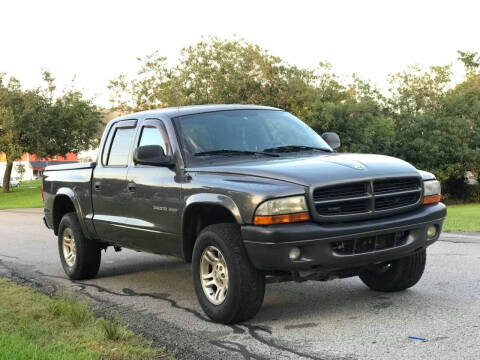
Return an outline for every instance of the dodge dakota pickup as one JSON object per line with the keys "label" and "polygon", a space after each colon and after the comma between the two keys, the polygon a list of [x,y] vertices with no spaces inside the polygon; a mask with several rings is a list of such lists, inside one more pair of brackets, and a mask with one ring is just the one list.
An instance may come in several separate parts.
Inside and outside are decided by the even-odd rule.
{"label": "dodge dakota pickup", "polygon": [[224,323],[242,322],[254,316],[263,304],[266,282],[324,280],[357,276],[372,290],[389,292],[405,290],[419,282],[425,268],[427,247],[438,240],[447,209],[441,202],[440,184],[431,173],[418,170],[407,162],[387,156],[336,152],[341,140],[336,133],[325,133],[321,136],[292,114],[276,108],[245,105],[206,105],[162,109],[136,113],[115,119],[107,125],[100,143],[98,158],[95,163],[79,163],[46,167],[43,178],[44,222],[58,237],[58,248],[62,266],[70,279],[87,279],[96,276],[100,266],[101,252],[111,246],[118,250],[123,247],[140,251],[176,256],[192,263],[193,285],[202,310],[214,321]]}

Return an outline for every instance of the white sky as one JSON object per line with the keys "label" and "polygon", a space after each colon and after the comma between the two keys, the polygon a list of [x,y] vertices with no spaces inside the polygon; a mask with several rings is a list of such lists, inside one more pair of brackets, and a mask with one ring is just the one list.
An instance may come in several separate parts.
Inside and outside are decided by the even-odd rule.
{"label": "white sky", "polygon": [[[290,63],[303,67],[315,67],[321,59],[330,61],[338,73],[358,73],[361,77],[372,80],[385,90],[387,74],[399,71],[409,64],[438,65],[454,62],[457,56],[456,50],[480,51],[480,1],[424,1],[420,0],[382,1],[355,0],[351,1],[304,1],[300,0],[280,1],[242,0],[238,1],[146,1],[140,0],[132,1],[47,1],[0,0],[0,71],[18,77],[27,88],[40,84],[42,68],[50,70],[56,78],[59,87],[65,87],[75,75],[76,83],[89,97],[97,96],[96,104],[108,106],[108,82],[120,73],[135,74],[138,64],[135,58],[158,50],[173,63],[181,48],[198,42],[202,36],[214,35],[223,38],[232,38],[234,34],[252,43],[256,43]],[[461,77],[462,67],[455,66],[456,76]]]}

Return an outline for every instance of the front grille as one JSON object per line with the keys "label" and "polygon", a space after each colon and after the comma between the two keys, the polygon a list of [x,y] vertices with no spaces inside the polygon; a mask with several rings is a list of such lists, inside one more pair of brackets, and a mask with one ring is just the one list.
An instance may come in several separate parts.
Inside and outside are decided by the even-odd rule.
{"label": "front grille", "polygon": [[418,200],[419,194],[415,193],[410,194],[393,196],[375,199],[375,210],[382,210],[395,208],[408,205],[414,203]]}
{"label": "front grille", "polygon": [[402,191],[407,190],[414,190],[418,188],[419,182],[417,178],[401,178],[399,179],[393,179],[377,180],[373,182],[374,192],[377,194],[392,192]]}
{"label": "front grille", "polygon": [[313,191],[313,198],[316,210],[318,214],[325,219],[332,220],[339,216],[345,215],[362,214],[372,214],[378,212],[406,207],[419,203],[421,193],[420,178],[408,177],[403,178],[386,179],[358,182],[338,185],[334,185],[318,188]]}
{"label": "front grille", "polygon": [[318,213],[322,215],[351,214],[368,211],[368,200],[358,200],[356,201],[348,201],[340,203],[332,203],[318,204],[316,207]]}
{"label": "front grille", "polygon": [[338,241],[330,243],[333,252],[338,255],[350,255],[367,253],[397,247],[405,244],[408,237],[408,231],[403,231],[394,233],[356,239],[342,241]]}
{"label": "front grille", "polygon": [[363,195],[367,194],[367,183],[355,183],[345,185],[333,186],[315,189],[313,196],[315,201],[321,201],[333,199],[337,199],[346,198],[350,197]]}

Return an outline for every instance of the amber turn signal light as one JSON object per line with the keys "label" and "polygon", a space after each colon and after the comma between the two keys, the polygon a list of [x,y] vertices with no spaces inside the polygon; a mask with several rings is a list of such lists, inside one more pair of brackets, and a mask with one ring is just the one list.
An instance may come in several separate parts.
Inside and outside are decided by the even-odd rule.
{"label": "amber turn signal light", "polygon": [[423,200],[423,205],[432,204],[440,202],[441,198],[441,195],[439,194],[435,194],[437,195],[433,195],[425,196]]}
{"label": "amber turn signal light", "polygon": [[299,222],[311,220],[308,212],[298,212],[300,213],[287,214],[267,216],[254,216],[254,225],[268,225],[279,224]]}

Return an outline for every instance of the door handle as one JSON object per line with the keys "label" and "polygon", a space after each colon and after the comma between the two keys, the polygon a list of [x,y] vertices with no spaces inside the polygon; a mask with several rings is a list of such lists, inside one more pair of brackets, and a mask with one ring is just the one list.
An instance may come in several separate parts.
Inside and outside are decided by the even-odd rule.
{"label": "door handle", "polygon": [[94,189],[97,191],[99,191],[101,187],[101,183],[99,182],[95,182],[94,185]]}
{"label": "door handle", "polygon": [[129,192],[135,192],[136,190],[136,184],[132,182],[128,183],[127,187]]}

